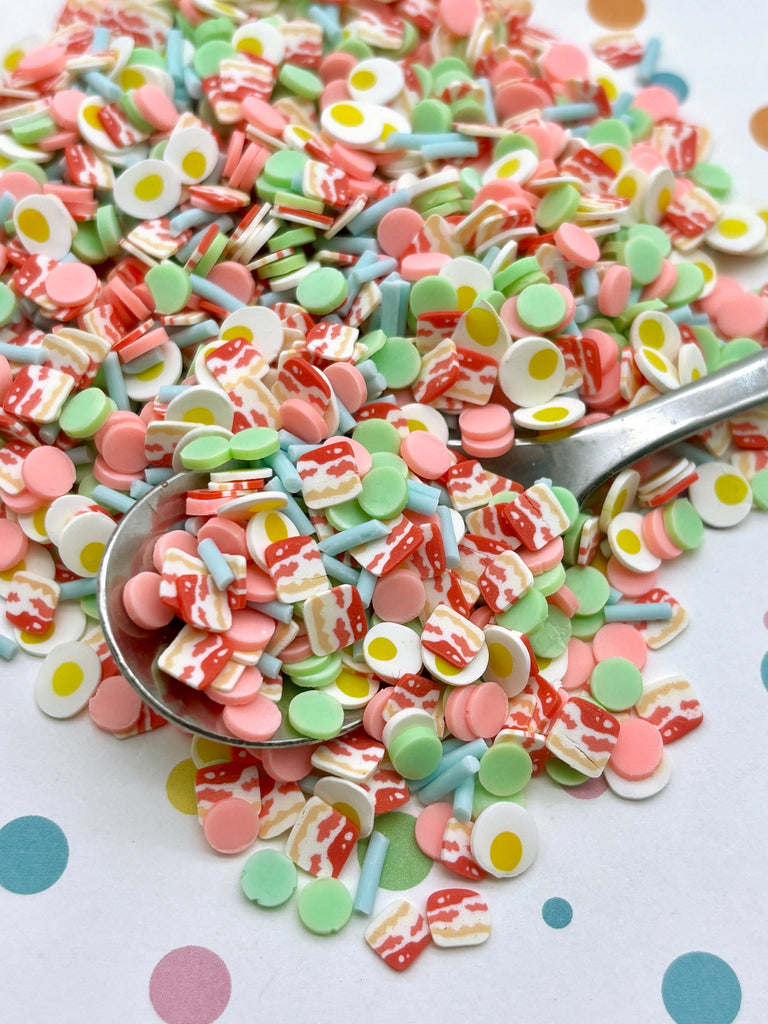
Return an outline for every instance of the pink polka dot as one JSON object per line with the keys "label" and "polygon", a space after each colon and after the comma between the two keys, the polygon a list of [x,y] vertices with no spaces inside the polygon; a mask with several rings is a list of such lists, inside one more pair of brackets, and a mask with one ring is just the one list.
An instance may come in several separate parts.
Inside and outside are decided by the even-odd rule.
{"label": "pink polka dot", "polygon": [[219,1018],[228,1005],[231,994],[231,979],[229,971],[219,956],[207,948],[190,945],[172,950],[159,961],[152,973],[149,986],[149,996],[155,1011],[166,1024],[210,1024]]}
{"label": "pink polka dot", "polygon": [[608,787],[604,778],[602,776],[589,779],[579,785],[573,786],[563,787],[564,792],[578,799],[594,799],[602,795]]}
{"label": "pink polka dot", "polygon": [[763,620],[764,625],[768,630],[768,610],[764,615]]}

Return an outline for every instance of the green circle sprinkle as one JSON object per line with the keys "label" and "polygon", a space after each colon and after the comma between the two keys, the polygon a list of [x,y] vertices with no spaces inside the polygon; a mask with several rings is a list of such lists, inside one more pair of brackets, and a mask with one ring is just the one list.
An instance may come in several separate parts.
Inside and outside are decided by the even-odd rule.
{"label": "green circle sprinkle", "polygon": [[632,707],[642,695],[643,684],[641,672],[634,663],[620,656],[606,658],[597,664],[590,675],[590,691],[595,700],[610,711],[625,711]]}
{"label": "green circle sprinkle", "polygon": [[373,518],[386,520],[398,515],[405,507],[408,500],[408,488],[407,481],[395,467],[381,466],[370,470],[364,477],[362,483],[362,490],[357,499],[362,509]]}
{"label": "green circle sprinkle", "polygon": [[508,609],[496,617],[496,623],[508,629],[528,634],[538,627],[546,620],[549,606],[544,595],[538,590],[534,588],[526,593]]}
{"label": "green circle sprinkle", "polygon": [[352,438],[360,443],[371,453],[380,451],[398,454],[400,449],[401,441],[400,433],[394,425],[387,420],[372,418],[358,422],[352,433]]}
{"label": "green circle sprinkle", "polygon": [[298,897],[298,914],[303,925],[312,933],[318,935],[329,935],[339,932],[348,922],[351,916],[353,904],[352,896],[342,882],[334,878],[315,878],[304,886]]}
{"label": "green circle sprinkle", "polygon": [[342,727],[344,719],[344,711],[341,704],[335,697],[320,690],[305,690],[294,697],[289,704],[288,713],[289,723],[300,733],[313,739],[324,740],[329,739],[337,735]]}
{"label": "green circle sprinkle", "polygon": [[186,470],[205,471],[214,470],[230,461],[229,439],[214,435],[195,437],[183,448],[180,454],[181,463]]}
{"label": "green circle sprinkle", "polygon": [[[415,839],[416,817],[401,811],[391,811],[376,817],[376,831],[381,833],[390,841],[380,880],[380,887],[390,891],[404,891],[417,885],[427,877],[434,862],[420,850]],[[368,845],[368,838],[358,840],[357,853],[358,861],[362,865]]]}
{"label": "green circle sprinkle", "polygon": [[522,323],[532,331],[543,333],[553,330],[562,322],[566,314],[567,308],[566,301],[563,295],[554,285],[540,283],[530,285],[521,291],[518,297],[516,311],[518,317]]}
{"label": "green circle sprinkle", "polygon": [[230,451],[231,457],[240,461],[248,461],[261,459],[277,452],[280,446],[279,436],[276,430],[266,427],[250,427],[236,433],[230,441]]}
{"label": "green circle sprinkle", "polygon": [[428,727],[417,726],[405,730],[390,743],[387,752],[395,770],[406,779],[423,779],[436,769],[442,756],[442,744],[434,731]]}
{"label": "green circle sprinkle", "polygon": [[589,777],[575,768],[558,758],[550,756],[545,763],[545,770],[552,780],[563,786],[576,786],[585,782]]}
{"label": "green circle sprinkle", "polygon": [[565,584],[576,596],[578,602],[577,615],[592,615],[602,610],[609,599],[610,593],[610,587],[606,578],[599,570],[591,566],[572,566],[566,570],[565,579]]}
{"label": "green circle sprinkle", "polygon": [[388,388],[400,389],[411,385],[418,377],[421,367],[421,358],[414,344],[409,339],[393,337],[387,340],[380,350],[370,357],[378,370],[384,377]]}
{"label": "green circle sprinkle", "polygon": [[535,630],[528,635],[535,656],[552,659],[564,653],[571,637],[571,620],[566,614],[554,605],[548,605],[548,612],[546,620]]}
{"label": "green circle sprinkle", "polygon": [[346,278],[340,271],[332,267],[322,267],[313,271],[302,278],[297,287],[297,302],[312,314],[326,315],[343,303],[346,298],[348,289]]}
{"label": "green circle sprinkle", "polygon": [[79,439],[91,437],[99,430],[115,407],[114,403],[101,389],[93,387],[78,393],[66,402],[59,419],[59,425],[64,433],[73,438]]}
{"label": "green circle sprinkle", "polygon": [[[705,533],[703,521],[693,505],[687,498],[678,498],[663,506],[662,516],[664,527],[671,541],[679,548],[686,550],[692,550],[699,547],[703,543]],[[753,497],[755,495],[753,479]]]}
{"label": "green circle sprinkle", "polygon": [[243,867],[241,875],[241,886],[246,898],[263,908],[271,908],[283,905],[290,899],[296,889],[297,873],[294,863],[283,853],[278,850],[269,848],[260,850],[250,856]]}
{"label": "green circle sprinkle", "polygon": [[520,744],[511,740],[506,740],[493,744],[481,757],[478,779],[487,791],[498,796],[511,796],[523,790],[531,779],[533,767],[530,755]]}
{"label": "green circle sprinkle", "polygon": [[191,284],[189,276],[183,268],[176,264],[169,262],[151,267],[147,272],[144,280],[150,291],[155,304],[155,310],[159,313],[165,315],[176,313],[185,307],[191,295]]}

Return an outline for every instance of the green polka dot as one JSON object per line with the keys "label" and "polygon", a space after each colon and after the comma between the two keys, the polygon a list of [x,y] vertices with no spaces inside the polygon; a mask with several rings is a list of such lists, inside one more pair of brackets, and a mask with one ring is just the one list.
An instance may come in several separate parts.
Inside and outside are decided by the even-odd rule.
{"label": "green polka dot", "polygon": [[768,509],[768,468],[761,469],[752,477],[751,484],[753,500],[755,506],[762,510]]}
{"label": "green polka dot", "polygon": [[183,268],[176,264],[169,262],[151,267],[147,272],[144,280],[152,295],[156,311],[161,314],[174,314],[185,307],[191,295],[191,286],[190,277]]}
{"label": "green polka dot", "polygon": [[487,807],[494,803],[501,802],[513,802],[525,807],[525,789],[519,792],[509,796],[501,796],[492,793],[484,787],[476,777],[473,796],[472,816],[473,820]]}
{"label": "green polka dot", "polygon": [[308,274],[300,280],[296,290],[297,302],[312,314],[321,315],[326,315],[343,303],[347,296],[348,287],[346,279],[340,271],[332,267],[322,267]]}
{"label": "green polka dot", "polygon": [[563,786],[577,786],[587,781],[589,777],[571,766],[557,757],[550,756],[545,763],[545,770],[552,780]]}
{"label": "green polka dot", "polygon": [[250,856],[243,867],[241,875],[241,888],[246,897],[252,902],[263,908],[271,908],[283,905],[289,900],[295,891],[297,882],[297,872],[294,863],[281,851],[272,848],[259,850]]}
{"label": "green polka dot", "polygon": [[278,433],[273,429],[265,427],[250,427],[236,433],[230,441],[229,447],[232,458],[242,461],[248,461],[261,459],[277,452],[280,446]]}
{"label": "green polka dot", "polygon": [[291,701],[288,708],[288,717],[291,725],[301,734],[316,740],[327,740],[337,735],[343,726],[344,711],[339,701],[334,697],[319,690],[310,689],[296,695]]}
{"label": "green polka dot", "polygon": [[690,177],[696,184],[702,187],[715,198],[721,200],[726,198],[730,192],[733,184],[733,179],[729,172],[719,165],[706,162],[698,162],[691,170]]}
{"label": "green polka dot", "polygon": [[7,284],[0,282],[0,325],[4,325],[13,319],[16,312],[17,302],[14,292],[9,288]]}
{"label": "green polka dot", "polygon": [[753,339],[749,338],[735,338],[723,344],[719,352],[719,358],[718,367],[722,368],[750,355],[761,351],[761,347],[759,343]]}
{"label": "green polka dot", "polygon": [[225,438],[219,436],[212,435],[197,437],[190,441],[181,451],[180,460],[185,469],[199,471],[208,471],[217,469],[230,461],[229,441]]}
{"label": "green polka dot", "polygon": [[195,791],[195,778],[197,769],[191,757],[176,764],[169,774],[166,781],[166,794],[171,805],[181,813],[193,816],[197,816],[197,803]]}
{"label": "green polka dot", "polygon": [[218,74],[220,66],[222,60],[235,58],[238,54],[234,47],[227,41],[216,39],[206,42],[195,51],[193,61],[194,71],[201,80]]}
{"label": "green polka dot", "polygon": [[631,225],[626,238],[631,239],[642,237],[651,242],[665,259],[670,255],[672,248],[672,243],[665,231],[655,225],[642,223]]}
{"label": "green polka dot", "polygon": [[292,64],[283,64],[278,75],[278,81],[288,90],[298,96],[307,99],[316,99],[322,94],[323,86],[320,77],[308,69]]}
{"label": "green polka dot", "polygon": [[627,151],[632,143],[632,136],[631,131],[624,121],[617,118],[606,118],[598,121],[590,127],[587,137],[588,142],[590,146],[606,144],[616,146]]}
{"label": "green polka dot", "polygon": [[79,439],[92,437],[105,422],[112,411],[116,408],[114,403],[100,388],[92,387],[78,393],[66,402],[59,419],[59,425],[64,433],[72,438]]}
{"label": "green polka dot", "polygon": [[570,184],[560,184],[546,192],[536,211],[536,222],[543,232],[553,231],[563,223],[573,219],[580,201],[580,191]]}
{"label": "green polka dot", "polygon": [[545,596],[538,590],[533,588],[525,594],[507,610],[496,617],[496,622],[506,628],[528,634],[542,624],[546,619],[549,607]]}
{"label": "green polka dot", "polygon": [[[665,505],[662,514],[664,527],[671,541],[679,548],[686,550],[692,550],[699,547],[703,543],[705,534],[704,525],[700,516],[690,501],[684,498],[679,498]],[[766,476],[766,483],[768,483],[768,476]]]}
{"label": "green polka dot", "polygon": [[567,310],[566,301],[562,293],[551,284],[540,283],[531,285],[524,289],[518,296],[516,311],[518,317],[523,324],[531,330],[540,333],[545,333],[552,330],[560,324],[564,318]]}
{"label": "green polka dot", "polygon": [[478,779],[487,791],[498,796],[511,796],[523,790],[531,779],[533,767],[530,755],[520,744],[511,740],[505,740],[496,743],[481,756]]}
{"label": "green polka dot", "polygon": [[503,156],[521,149],[527,149],[539,156],[539,148],[534,141],[528,136],[522,133],[511,133],[496,141],[493,150],[493,161],[499,159]]}
{"label": "green polka dot", "polygon": [[458,295],[455,287],[447,278],[435,276],[427,276],[415,282],[411,287],[409,302],[410,309],[414,316],[418,316],[423,313],[437,311],[456,310],[458,306]]}
{"label": "green polka dot", "polygon": [[[420,850],[415,840],[416,817],[401,811],[392,811],[376,817],[376,831],[381,833],[390,841],[380,881],[380,887],[390,891],[405,891],[422,882],[428,875],[434,862]],[[357,847],[358,862],[362,865],[368,845],[368,838],[358,840]]]}
{"label": "green polka dot", "polygon": [[351,917],[353,902],[351,894],[340,880],[333,878],[316,878],[306,884],[299,894],[298,901],[298,914],[303,925],[312,933],[318,935],[333,935],[343,929]]}
{"label": "green polka dot", "polygon": [[369,452],[386,451],[395,454],[399,453],[401,442],[400,433],[394,425],[386,420],[371,418],[358,423],[351,434],[352,438],[362,444]]}
{"label": "green polka dot", "polygon": [[572,566],[565,573],[565,584],[574,593],[578,602],[577,615],[592,615],[602,610],[609,599],[610,593],[610,587],[606,578],[600,571],[591,566]]}
{"label": "green polka dot", "polygon": [[406,729],[390,743],[387,752],[395,770],[406,779],[423,779],[436,769],[442,757],[442,745],[436,734],[431,728],[425,726]]}
{"label": "green polka dot", "polygon": [[363,479],[362,490],[357,499],[362,509],[372,518],[389,519],[400,513],[405,507],[408,500],[408,489],[407,482],[395,467],[381,466],[370,470]]}
{"label": "green polka dot", "polygon": [[546,620],[535,630],[529,634],[529,640],[535,656],[552,659],[564,653],[571,637],[571,620],[566,614],[554,605],[548,605],[548,612]]}
{"label": "green polka dot", "polygon": [[451,108],[440,100],[433,98],[427,98],[417,103],[411,114],[411,128],[414,133],[443,133],[451,130],[452,122]]}
{"label": "green polka dot", "polygon": [[561,563],[550,569],[536,575],[533,582],[534,587],[547,597],[557,592],[565,581],[565,569]]}
{"label": "green polka dot", "polygon": [[646,237],[639,236],[630,239],[627,243],[624,252],[624,262],[630,271],[634,285],[647,285],[657,278],[662,268],[664,258],[655,243]]}
{"label": "green polka dot", "polygon": [[363,510],[355,498],[334,506],[327,507],[324,512],[329,523],[335,530],[340,531],[354,527],[370,520],[370,518]]}
{"label": "green polka dot", "polygon": [[700,267],[693,263],[682,262],[677,264],[677,276],[674,286],[666,295],[664,301],[671,307],[688,304],[699,298],[705,286],[705,279],[704,274]]}
{"label": "green polka dot", "polygon": [[597,632],[605,623],[605,613],[601,610],[591,615],[574,615],[571,620],[572,636],[578,639],[586,640],[592,639]]}
{"label": "green polka dot", "polygon": [[309,158],[303,151],[283,149],[272,154],[267,160],[263,169],[263,175],[270,184],[280,188],[290,188],[295,175],[303,173],[304,166]]}
{"label": "green polka dot", "polygon": [[421,359],[417,349],[411,341],[404,338],[389,338],[379,350],[370,357],[378,370],[384,377],[388,388],[400,389],[408,386],[414,382],[418,376],[421,366]]}
{"label": "green polka dot", "polygon": [[642,675],[639,669],[628,659],[617,656],[604,659],[595,666],[590,677],[590,691],[595,700],[610,711],[625,711],[632,707],[641,696],[643,686]]}

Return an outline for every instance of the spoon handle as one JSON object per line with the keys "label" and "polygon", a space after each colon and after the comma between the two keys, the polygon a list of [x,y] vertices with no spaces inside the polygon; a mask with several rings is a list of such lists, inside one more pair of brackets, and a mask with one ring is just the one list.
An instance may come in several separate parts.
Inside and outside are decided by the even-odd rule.
{"label": "spoon handle", "polygon": [[596,487],[619,470],[651,453],[658,451],[703,430],[707,427],[768,402],[768,349],[755,354],[641,405],[581,429],[563,444],[574,441],[574,456],[578,445],[579,456],[592,479],[592,487]]}

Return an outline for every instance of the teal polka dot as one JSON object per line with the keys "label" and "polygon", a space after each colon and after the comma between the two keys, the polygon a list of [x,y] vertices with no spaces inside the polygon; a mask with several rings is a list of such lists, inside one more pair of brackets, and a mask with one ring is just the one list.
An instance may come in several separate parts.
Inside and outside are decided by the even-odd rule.
{"label": "teal polka dot", "polygon": [[553,897],[546,900],[542,908],[542,916],[546,924],[555,929],[561,929],[566,927],[571,923],[573,915],[572,905],[565,899],[558,897]]}
{"label": "teal polka dot", "polygon": [[741,987],[735,972],[724,960],[713,954],[698,951],[684,954],[674,960],[665,971],[662,983],[662,996],[665,1007],[676,1024],[731,1024],[739,1011],[741,1003]]}
{"label": "teal polka dot", "polygon": [[768,651],[762,658],[760,670],[761,677],[764,687],[768,690]]}
{"label": "teal polka dot", "polygon": [[12,820],[0,829],[0,886],[14,893],[23,894],[39,893],[51,887],[62,875],[67,865],[69,854],[68,842],[61,828],[50,819],[39,816],[24,816]]}

